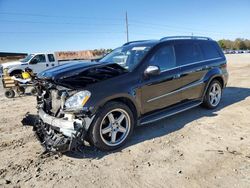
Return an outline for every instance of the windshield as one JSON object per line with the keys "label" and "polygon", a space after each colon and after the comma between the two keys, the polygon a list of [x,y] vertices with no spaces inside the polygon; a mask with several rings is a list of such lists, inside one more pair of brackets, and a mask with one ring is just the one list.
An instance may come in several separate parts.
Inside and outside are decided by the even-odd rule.
{"label": "windshield", "polygon": [[29,54],[29,55],[25,57],[25,58],[20,61],[22,62],[27,62],[32,58],[34,57],[34,54]]}
{"label": "windshield", "polygon": [[139,63],[152,46],[148,46],[126,46],[120,47],[114,50],[99,61],[99,62],[104,63],[114,63],[118,64],[126,69],[130,71]]}

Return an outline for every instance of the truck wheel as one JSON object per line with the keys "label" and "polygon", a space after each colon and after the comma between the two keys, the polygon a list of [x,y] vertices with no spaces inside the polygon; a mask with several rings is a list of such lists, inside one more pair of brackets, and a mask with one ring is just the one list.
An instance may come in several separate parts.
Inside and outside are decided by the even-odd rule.
{"label": "truck wheel", "polygon": [[101,150],[108,151],[114,150],[120,147],[125,144],[125,143],[132,133],[133,132],[134,124],[134,118],[132,113],[129,107],[122,103],[116,102],[110,102],[105,105],[96,115],[95,119],[94,119],[90,128],[89,135],[89,139],[91,143],[92,144],[96,147]]}
{"label": "truck wheel", "polygon": [[14,98],[15,97],[15,93],[11,88],[10,90],[6,90],[5,92],[5,96],[8,98]]}
{"label": "truck wheel", "polygon": [[210,84],[206,92],[203,103],[202,105],[207,108],[212,109],[216,108],[219,104],[221,100],[222,92],[222,88],[221,83],[217,80],[213,80]]}

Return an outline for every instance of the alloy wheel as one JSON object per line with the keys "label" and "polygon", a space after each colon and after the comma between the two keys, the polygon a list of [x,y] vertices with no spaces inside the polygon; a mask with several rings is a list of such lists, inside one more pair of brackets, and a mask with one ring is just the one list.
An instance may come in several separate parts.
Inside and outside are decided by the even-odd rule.
{"label": "alloy wheel", "polygon": [[106,114],[102,120],[101,122],[100,131],[100,135],[103,142],[109,146],[116,146],[122,143],[127,137],[131,127],[131,122],[130,118],[128,114],[125,110],[121,109],[114,109]]}
{"label": "alloy wheel", "polygon": [[210,104],[214,107],[218,105],[221,99],[221,94],[222,92],[221,87],[218,83],[214,83],[211,87],[209,93],[209,100]]}

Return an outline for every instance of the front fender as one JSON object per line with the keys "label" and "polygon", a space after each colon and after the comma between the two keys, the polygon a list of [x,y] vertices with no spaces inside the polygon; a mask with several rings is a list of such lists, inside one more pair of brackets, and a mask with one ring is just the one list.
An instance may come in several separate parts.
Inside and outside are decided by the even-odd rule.
{"label": "front fender", "polygon": [[24,68],[22,67],[17,66],[19,67],[13,67],[9,69],[8,68],[8,72],[7,70],[8,74],[10,74],[14,71],[24,71]]}
{"label": "front fender", "polygon": [[117,94],[109,96],[103,98],[98,101],[96,99],[92,101],[88,104],[91,114],[95,114],[98,110],[108,102],[111,101],[115,100],[124,99],[128,100],[131,104],[133,104],[137,113],[137,117],[140,113],[139,106],[137,102],[136,101],[135,95],[134,95],[131,93],[117,93]]}

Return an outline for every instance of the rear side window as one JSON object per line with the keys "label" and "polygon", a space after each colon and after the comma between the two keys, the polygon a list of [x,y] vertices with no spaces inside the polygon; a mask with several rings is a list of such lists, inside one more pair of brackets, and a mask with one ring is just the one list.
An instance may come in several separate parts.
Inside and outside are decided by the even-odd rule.
{"label": "rear side window", "polygon": [[202,42],[201,44],[200,42],[200,47],[204,55],[205,60],[206,59],[209,59],[221,57],[221,56],[217,48],[216,44],[215,44],[212,42]]}
{"label": "rear side window", "polygon": [[201,50],[198,44],[197,44],[193,42],[180,42],[182,43],[177,43],[175,46],[175,51],[177,63],[178,66],[184,65],[197,62],[200,61],[202,61],[203,58]]}
{"label": "rear side window", "polygon": [[54,56],[53,54],[48,54],[49,63],[50,62],[54,62],[55,61]]}
{"label": "rear side window", "polygon": [[159,66],[161,71],[162,71],[176,67],[176,63],[175,59],[174,50],[173,46],[169,45],[165,46],[163,46],[158,49],[151,58],[149,62],[150,65],[154,65]]}

